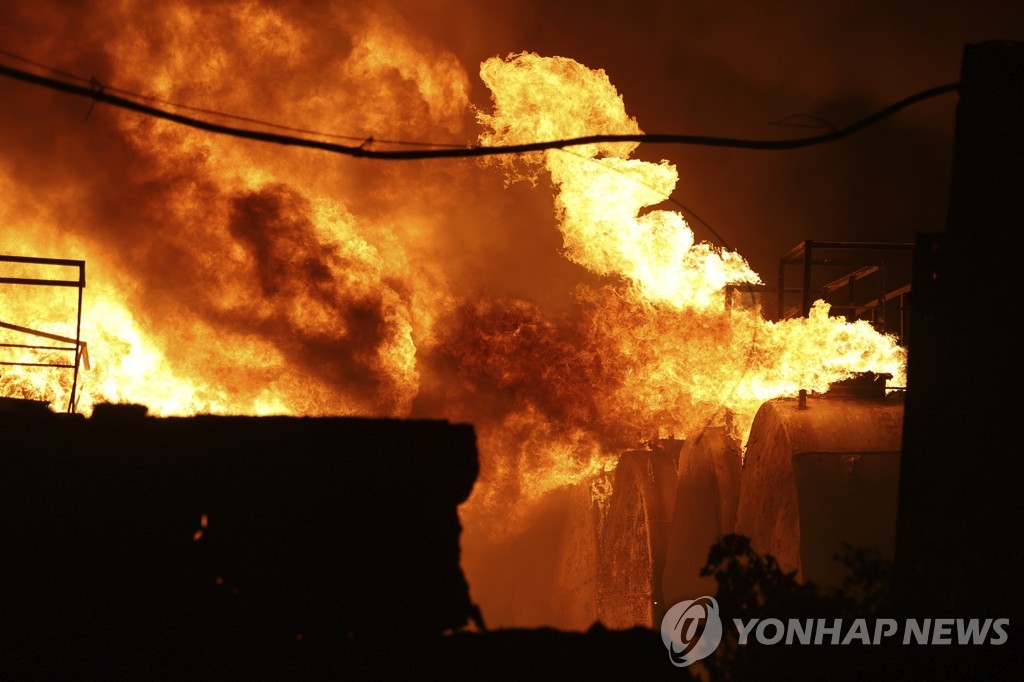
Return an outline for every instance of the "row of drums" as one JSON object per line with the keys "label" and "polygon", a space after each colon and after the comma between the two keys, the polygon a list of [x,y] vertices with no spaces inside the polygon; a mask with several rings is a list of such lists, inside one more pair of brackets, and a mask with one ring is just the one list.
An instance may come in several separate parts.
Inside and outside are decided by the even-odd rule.
{"label": "row of drums", "polygon": [[[608,479],[582,482],[569,493],[560,542],[551,560],[552,582],[547,622],[554,627],[583,631],[599,620],[606,628],[657,627],[665,610],[677,601],[716,593],[714,578],[700,576],[712,545],[728,533],[750,536],[754,550],[774,556],[784,572],[796,571],[799,578],[827,588],[840,585],[847,569],[835,557],[846,546],[877,551],[883,559],[891,559],[894,549],[903,406],[901,397],[862,397],[827,394],[808,398],[804,406],[794,399],[776,399],[763,404],[755,417],[744,456],[739,443],[721,427],[708,428],[680,445],[625,452]],[[610,486],[612,493],[606,496],[599,491]]]}

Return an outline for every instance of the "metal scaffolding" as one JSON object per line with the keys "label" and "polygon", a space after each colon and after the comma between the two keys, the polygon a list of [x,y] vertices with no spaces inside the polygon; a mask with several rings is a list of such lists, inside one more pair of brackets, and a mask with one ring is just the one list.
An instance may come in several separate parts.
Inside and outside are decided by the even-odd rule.
{"label": "metal scaffolding", "polygon": [[67,408],[68,413],[76,412],[77,405],[77,393],[80,368],[89,369],[88,349],[86,342],[81,339],[81,326],[83,293],[86,285],[85,272],[85,261],[21,256],[0,255],[0,263],[69,267],[77,269],[78,279],[12,277],[0,276],[0,285],[40,286],[70,288],[77,288],[77,302],[75,336],[71,337],[42,331],[0,320],[0,328],[24,335],[59,343],[65,345],[42,345],[38,343],[24,343],[6,342],[0,343],[0,348],[39,351],[69,352],[74,354],[74,362],[32,362],[21,360],[7,360],[0,357],[0,366],[16,366],[71,369],[73,373],[72,385]]}

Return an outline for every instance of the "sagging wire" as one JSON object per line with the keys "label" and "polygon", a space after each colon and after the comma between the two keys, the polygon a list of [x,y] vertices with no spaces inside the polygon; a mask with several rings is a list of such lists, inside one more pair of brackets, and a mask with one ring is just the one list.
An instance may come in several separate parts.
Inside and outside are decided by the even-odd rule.
{"label": "sagging wire", "polygon": [[[360,148],[374,142],[387,144],[411,146],[462,148],[466,145],[454,143],[442,143],[402,140],[380,139],[370,136],[360,136],[331,133],[286,125],[255,118],[175,102],[110,85],[102,84],[95,78],[85,78],[54,67],[48,66],[0,48],[0,54],[35,67],[88,85],[93,88],[105,90],[138,100],[186,111],[259,125],[264,127],[326,138],[361,142]],[[93,105],[98,100],[94,96]]]}
{"label": "sagging wire", "polygon": [[[310,131],[303,133],[343,139],[362,140],[361,145],[349,145],[219,124],[152,106],[121,95],[113,94],[114,88],[108,86],[103,88],[76,85],[0,64],[0,75],[38,86],[82,97],[209,132],[280,145],[314,149],[361,158],[388,160],[415,160],[476,157],[519,154],[591,144],[625,142],[692,145],[768,151],[792,150],[836,141],[864,129],[916,103],[957,91],[960,83],[956,82],[927,89],[905,98],[843,128],[811,137],[777,140],[743,139],[698,135],[661,134],[655,133],[594,135],[519,144],[491,146],[451,146],[444,148],[409,150],[380,150],[368,148],[368,140],[382,143],[386,140],[364,137],[327,135]],[[188,110],[256,122],[260,125],[283,128],[279,125],[192,107]],[[394,141],[395,144],[441,147],[444,143]],[[58,72],[81,82],[80,77]],[[293,132],[304,130],[292,127]],[[186,105],[173,105],[182,109]]]}

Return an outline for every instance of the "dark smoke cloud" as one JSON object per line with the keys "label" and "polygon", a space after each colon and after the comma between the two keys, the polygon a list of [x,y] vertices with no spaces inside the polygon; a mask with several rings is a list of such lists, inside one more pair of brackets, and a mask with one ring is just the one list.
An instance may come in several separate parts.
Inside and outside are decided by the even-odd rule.
{"label": "dark smoke cloud", "polygon": [[[466,414],[499,416],[510,410],[530,406],[537,409],[547,421],[560,426],[586,427],[600,422],[597,386],[611,388],[614,381],[603,369],[601,352],[587,336],[589,316],[576,304],[570,314],[547,316],[534,304],[517,300],[468,302],[457,308],[442,325],[443,331],[436,352],[437,362],[449,365],[451,377],[463,385],[466,402],[459,408]],[[458,396],[450,396],[452,404],[458,405]]]}
{"label": "dark smoke cloud", "polygon": [[[219,313],[214,301],[208,301],[210,318],[234,333],[249,333],[272,340],[291,361],[303,367],[308,374],[361,396],[375,413],[389,414],[401,412],[397,387],[391,386],[387,368],[380,368],[377,354],[381,346],[400,332],[395,323],[396,312],[385,299],[386,288],[364,262],[341,253],[337,245],[321,242],[309,217],[311,210],[309,202],[288,187],[278,185],[232,197],[229,231],[246,248],[253,262],[254,290],[260,293],[245,307]],[[295,318],[293,308],[300,300],[306,308],[304,318]],[[305,325],[306,320],[325,322]]]}

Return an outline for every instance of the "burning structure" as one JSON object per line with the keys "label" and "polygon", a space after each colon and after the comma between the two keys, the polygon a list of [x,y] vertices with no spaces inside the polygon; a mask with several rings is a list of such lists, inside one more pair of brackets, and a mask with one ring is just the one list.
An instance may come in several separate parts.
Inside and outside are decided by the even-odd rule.
{"label": "burning structure", "polygon": [[[816,438],[812,414],[836,413],[841,399],[809,397],[807,414],[791,413],[800,390],[819,392],[860,372],[890,375],[894,386],[905,386],[906,352],[895,339],[866,323],[831,315],[829,303],[801,300],[802,315],[769,319],[756,297],[761,278],[739,252],[699,241],[680,212],[666,207],[679,178],[674,163],[636,158],[635,142],[603,142],[443,167],[392,167],[364,172],[311,163],[302,152],[275,150],[98,107],[90,116],[91,136],[67,135],[68,158],[119,159],[112,183],[95,199],[88,184],[59,184],[75,172],[68,162],[34,180],[67,196],[67,203],[18,202],[5,209],[4,253],[64,252],[89,259],[91,274],[82,336],[90,341],[92,367],[78,388],[61,376],[5,369],[0,386],[7,395],[68,401],[87,413],[103,403],[143,402],[159,417],[219,414],[428,418],[475,424],[480,460],[479,482],[459,512],[464,529],[461,560],[474,599],[492,625],[557,625],[584,629],[595,617],[617,626],[653,623],[660,603],[694,562],[692,548],[732,528],[748,529],[771,547],[780,534],[762,530],[756,499],[745,498],[736,459],[747,442],[751,468],[774,494],[775,462],[804,459],[774,508],[792,521],[794,499],[805,500],[800,477],[857,475],[867,469],[891,483],[890,458],[877,464],[868,454],[894,454],[891,442],[838,446],[839,472],[812,457],[838,450]],[[325,90],[307,78],[284,78],[271,96],[281,113],[320,129],[337,129],[336,110],[368,146],[391,145],[409,129],[433,139],[466,133],[486,146],[604,133],[640,132],[608,75],[569,59],[525,52],[486,60],[479,71],[492,105],[470,107],[470,80],[453,56],[368,15],[359,17],[346,51],[326,59],[330,73],[368,88]],[[103,46],[101,80],[160,99],[248,112],[265,94],[228,85],[244,59],[301,73],[302,49],[316,48],[315,33],[290,12],[238,7],[215,19],[230,42],[214,54],[195,48],[210,25],[185,3],[159,10],[161,30],[142,23]],[[486,281],[499,249],[481,245],[480,226],[511,210],[522,225],[551,207],[530,186],[552,185],[558,231],[546,257],[527,250],[529,285]],[[65,310],[4,291],[3,314],[29,320],[27,327],[72,339],[55,321]],[[464,200],[497,176],[508,185],[508,196],[482,208]],[[899,441],[891,404],[867,406],[848,396],[871,420],[886,421],[886,435]],[[34,153],[13,145],[7,177],[18,187]],[[792,566],[811,572],[821,554],[786,546]],[[673,535],[672,524],[700,508],[707,522]],[[49,107],[59,96],[34,94]],[[59,110],[66,123],[81,113]],[[255,55],[237,48],[258,43]],[[81,225],[71,236],[61,226]]]}
{"label": "burning structure", "polygon": [[[757,306],[726,306],[724,289],[761,281],[739,254],[699,242],[679,212],[650,208],[670,196],[678,179],[674,165],[631,159],[636,143],[595,144],[499,160],[510,181],[552,178],[565,257],[605,280],[575,288],[567,311],[554,316],[523,300],[474,300],[437,286],[443,274],[411,265],[405,242],[394,233],[373,245],[340,207],[272,177],[253,177],[253,163],[229,164],[219,155],[250,152],[161,122],[139,128],[128,119],[123,130],[144,154],[150,149],[224,175],[204,189],[181,185],[174,231],[158,236],[159,254],[143,247],[143,260],[173,258],[182,287],[192,292],[189,308],[166,310],[177,322],[160,327],[176,341],[174,348],[154,346],[118,293],[100,281],[91,319],[102,325],[87,329],[97,369],[82,386],[83,410],[98,401],[135,400],[163,415],[200,412],[279,412],[305,414],[438,415],[476,424],[483,456],[480,488],[464,509],[467,526],[466,569],[476,574],[474,547],[497,547],[545,493],[612,467],[620,451],[647,439],[691,436],[731,415],[736,436],[743,439],[761,402],[802,389],[825,390],[830,383],[864,370],[891,374],[902,384],[905,358],[896,341],[865,324],[828,315],[828,304],[816,304],[806,317],[769,322]],[[640,130],[606,75],[568,59],[522,54],[484,62],[480,74],[494,95],[494,113],[478,115],[484,144],[511,144],[537,138]],[[208,265],[189,256],[197,230],[218,241]],[[6,386],[28,381],[26,375],[7,372]],[[8,306],[40,306],[24,296]],[[481,574],[475,583],[485,596],[488,577]],[[50,383],[46,389],[67,392],[67,385]],[[194,144],[207,150],[197,158]]]}

